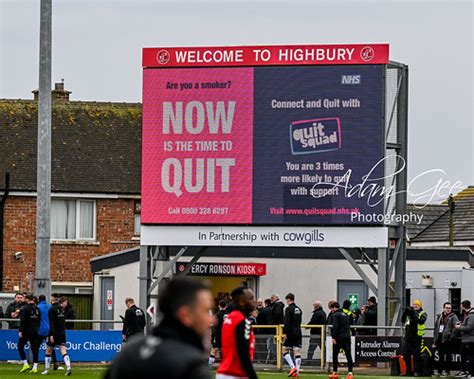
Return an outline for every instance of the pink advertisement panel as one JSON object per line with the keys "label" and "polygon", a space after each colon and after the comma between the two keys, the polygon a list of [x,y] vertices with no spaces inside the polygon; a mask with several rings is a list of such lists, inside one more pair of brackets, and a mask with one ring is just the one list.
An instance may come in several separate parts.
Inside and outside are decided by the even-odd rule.
{"label": "pink advertisement panel", "polygon": [[142,223],[201,223],[205,224],[252,223],[252,168],[253,146],[253,68],[239,68],[211,69],[201,68],[197,69],[178,69],[144,70],[143,87],[143,108],[142,163]]}

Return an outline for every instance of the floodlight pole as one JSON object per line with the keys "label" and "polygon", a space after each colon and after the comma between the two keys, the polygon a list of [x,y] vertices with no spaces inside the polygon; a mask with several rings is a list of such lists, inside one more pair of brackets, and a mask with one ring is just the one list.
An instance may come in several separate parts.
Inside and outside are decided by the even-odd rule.
{"label": "floodlight pole", "polygon": [[39,74],[38,119],[37,183],[36,252],[36,272],[34,284],[34,290],[37,295],[43,294],[49,299],[51,292],[50,259],[50,225],[51,203],[51,60],[52,30],[52,0],[41,0],[40,9],[40,39]]}

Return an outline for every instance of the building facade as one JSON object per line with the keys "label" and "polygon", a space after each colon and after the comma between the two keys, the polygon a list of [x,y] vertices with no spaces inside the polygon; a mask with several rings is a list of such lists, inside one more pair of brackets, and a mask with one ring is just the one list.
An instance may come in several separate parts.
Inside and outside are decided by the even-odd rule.
{"label": "building facade", "polygon": [[[64,83],[58,83],[52,93],[52,139],[51,268],[52,290],[75,298],[79,302],[87,303],[85,315],[92,315],[92,276],[90,268],[90,258],[139,245],[140,205],[141,117],[141,104],[69,101],[70,92],[64,89]],[[31,291],[35,274],[36,256],[35,252],[36,216],[37,100],[10,100],[2,99],[0,103],[0,191],[3,219],[0,255],[1,292]]]}

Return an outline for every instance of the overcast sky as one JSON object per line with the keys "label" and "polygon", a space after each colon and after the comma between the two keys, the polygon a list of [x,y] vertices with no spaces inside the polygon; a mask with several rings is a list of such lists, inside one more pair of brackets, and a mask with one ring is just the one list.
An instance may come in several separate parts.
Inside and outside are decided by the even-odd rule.
{"label": "overcast sky", "polygon": [[[66,88],[72,92],[71,100],[80,100],[141,102],[141,47],[171,46],[357,43],[390,43],[391,59],[409,64],[410,70],[409,155],[409,180],[429,169],[444,169],[447,175],[437,174],[423,177],[412,189],[420,192],[435,186],[439,180],[454,182],[461,181],[463,186],[474,185],[473,58],[473,1],[412,1],[383,0],[371,1],[336,0],[326,1],[257,1],[183,1],[53,0],[53,83],[65,79]],[[0,98],[32,98],[31,90],[38,88],[39,0],[0,0]]]}

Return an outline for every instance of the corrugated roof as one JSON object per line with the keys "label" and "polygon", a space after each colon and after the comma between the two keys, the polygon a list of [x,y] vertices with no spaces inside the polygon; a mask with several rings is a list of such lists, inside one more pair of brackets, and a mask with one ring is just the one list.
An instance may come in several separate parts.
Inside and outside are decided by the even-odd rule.
{"label": "corrugated roof", "polygon": [[[52,112],[52,190],[63,192],[86,192],[140,194],[141,166],[141,103],[118,103],[74,102],[53,103]],[[4,172],[10,171],[10,190],[15,191],[36,191],[37,119],[37,102],[32,100],[0,100],[0,188],[4,188]]]}

